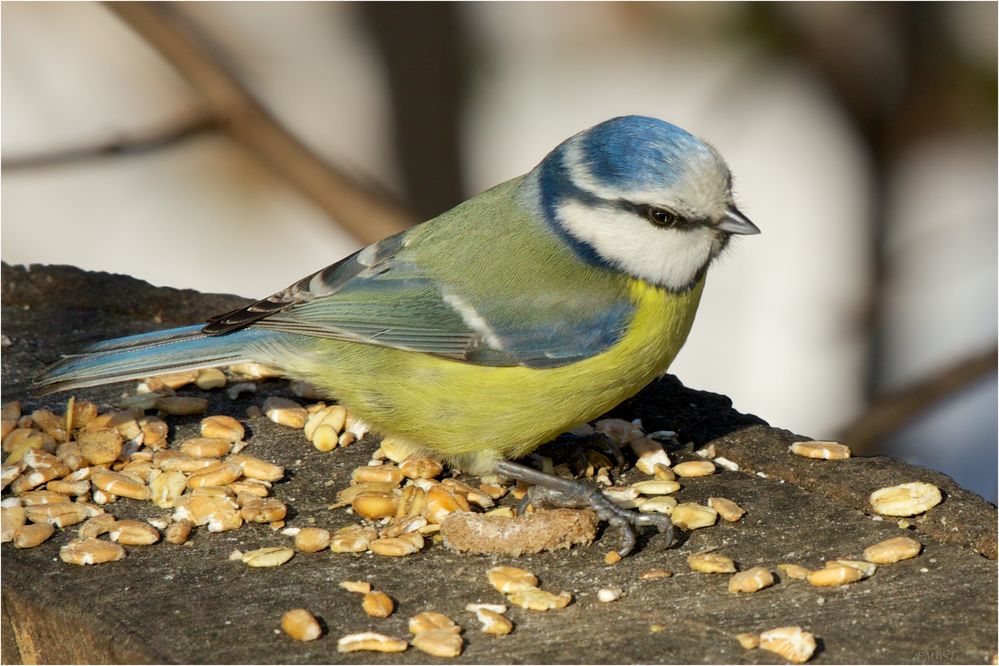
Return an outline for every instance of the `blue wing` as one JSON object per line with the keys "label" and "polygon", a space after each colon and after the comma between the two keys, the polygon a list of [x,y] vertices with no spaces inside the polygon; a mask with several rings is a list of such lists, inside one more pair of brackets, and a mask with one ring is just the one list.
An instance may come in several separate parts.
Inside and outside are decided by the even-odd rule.
{"label": "blue wing", "polygon": [[[252,305],[211,319],[203,330],[210,335],[220,335],[248,327],[337,340],[345,340],[431,354],[480,365],[550,367],[571,363],[600,353],[619,340],[633,314],[634,305],[622,294],[582,290],[560,285],[537,284],[537,276],[522,275],[524,289],[498,299],[485,297],[459,279],[443,279],[422,269],[413,252],[408,251],[412,232],[405,232],[372,245]],[[464,270],[475,271],[476,266],[464,266]]]}

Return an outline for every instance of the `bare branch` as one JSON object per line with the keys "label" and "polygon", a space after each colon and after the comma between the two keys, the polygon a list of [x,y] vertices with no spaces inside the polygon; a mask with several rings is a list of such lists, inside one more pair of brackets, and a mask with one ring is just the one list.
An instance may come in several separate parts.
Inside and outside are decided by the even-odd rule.
{"label": "bare branch", "polygon": [[0,165],[4,170],[16,170],[55,166],[94,159],[137,155],[173,145],[218,129],[216,122],[211,117],[198,117],[172,127],[158,130],[143,136],[121,136],[108,142],[95,145],[55,150],[3,159]]}
{"label": "bare branch", "polygon": [[936,374],[900,391],[882,397],[874,401],[867,411],[843,430],[842,440],[860,452],[870,448],[880,440],[896,432],[933,405],[955,394],[991,373],[995,374],[999,351],[994,347],[986,352],[966,359]]}
{"label": "bare branch", "polygon": [[109,2],[104,5],[123,20],[174,66],[177,70],[200,95],[221,129],[279,175],[308,196],[363,242],[371,242],[406,229],[415,222],[411,215],[383,194],[374,192],[322,160],[284,128],[223,65],[211,50],[211,46],[167,3],[129,2]]}

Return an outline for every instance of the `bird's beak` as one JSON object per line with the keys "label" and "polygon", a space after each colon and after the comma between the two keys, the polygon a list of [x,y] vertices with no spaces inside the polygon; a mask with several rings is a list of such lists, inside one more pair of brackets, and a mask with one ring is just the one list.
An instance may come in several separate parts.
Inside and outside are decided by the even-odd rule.
{"label": "bird's beak", "polygon": [[717,224],[717,228],[731,234],[748,235],[753,235],[761,233],[760,229],[738,210],[733,205],[727,208],[725,215],[721,221]]}

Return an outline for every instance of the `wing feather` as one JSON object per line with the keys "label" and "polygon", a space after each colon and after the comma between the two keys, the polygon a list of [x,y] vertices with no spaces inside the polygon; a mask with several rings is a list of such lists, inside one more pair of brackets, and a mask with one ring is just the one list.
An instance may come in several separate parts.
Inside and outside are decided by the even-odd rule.
{"label": "wing feather", "polygon": [[635,308],[628,298],[605,292],[595,294],[561,286],[552,293],[531,294],[538,281],[524,275],[524,292],[498,300],[479,296],[489,290],[470,293],[461,279],[448,281],[424,272],[410,245],[414,229],[378,242],[249,306],[211,319],[202,330],[209,335],[223,335],[249,326],[325,339],[356,342],[425,353],[481,365],[545,367],[564,365],[601,352],[621,337]]}

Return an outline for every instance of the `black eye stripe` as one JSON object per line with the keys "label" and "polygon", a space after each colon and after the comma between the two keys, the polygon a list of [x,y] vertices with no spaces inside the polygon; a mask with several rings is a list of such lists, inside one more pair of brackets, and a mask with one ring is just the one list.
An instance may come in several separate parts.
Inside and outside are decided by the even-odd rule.
{"label": "black eye stripe", "polygon": [[674,221],[666,225],[651,222],[651,213],[652,209],[668,210],[663,208],[622,199],[606,199],[577,187],[571,198],[579,202],[592,207],[607,206],[635,214],[661,228],[688,230],[708,225],[709,221],[686,218],[669,211],[674,217]]}

